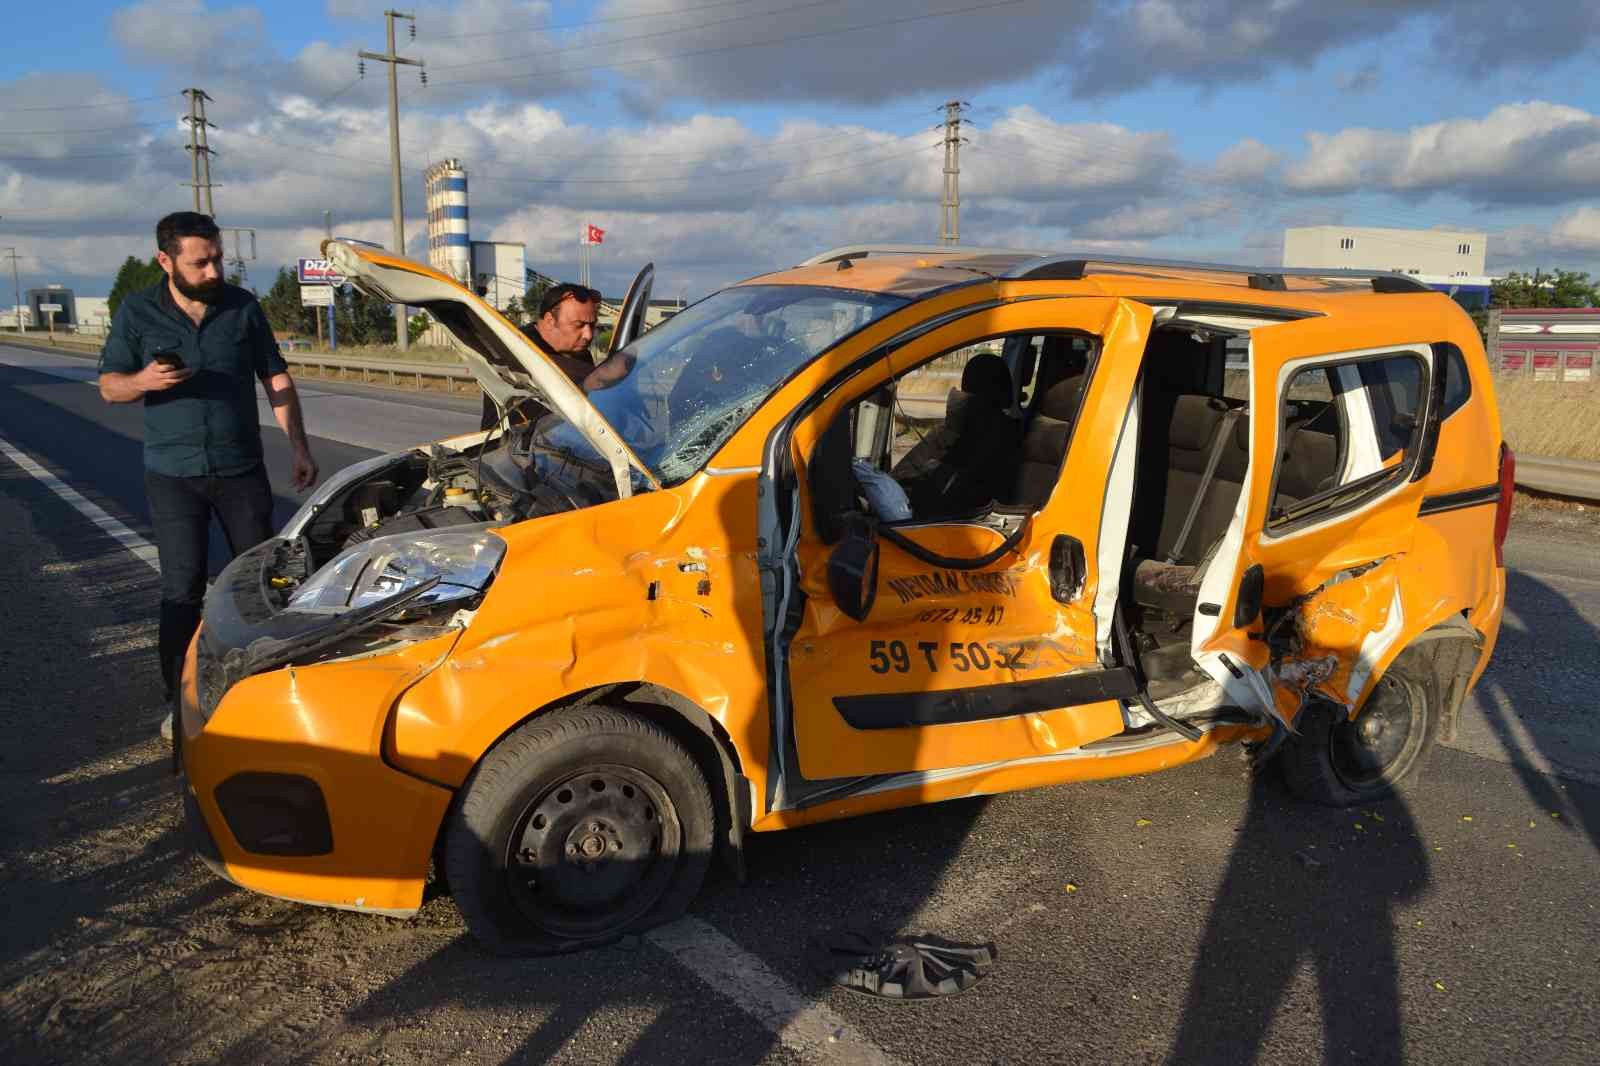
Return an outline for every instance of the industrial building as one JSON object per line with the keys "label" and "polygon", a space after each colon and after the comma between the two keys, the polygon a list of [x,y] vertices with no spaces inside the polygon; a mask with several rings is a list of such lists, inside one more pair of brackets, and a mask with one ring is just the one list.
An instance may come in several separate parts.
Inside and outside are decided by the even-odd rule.
{"label": "industrial building", "polygon": [[526,246],[521,242],[470,241],[471,288],[498,309],[504,310],[513,299],[521,301],[527,293],[526,270]]}
{"label": "industrial building", "polygon": [[1527,376],[1542,381],[1590,382],[1593,378],[1595,358],[1600,355],[1600,308],[1508,308],[1491,312],[1489,318],[1488,353],[1491,366],[1501,373]]}
{"label": "industrial building", "polygon": [[1411,275],[1433,288],[1450,293],[1469,309],[1488,306],[1490,279],[1485,270],[1487,238],[1486,232],[1437,229],[1413,229],[1324,225],[1285,229],[1282,266],[1289,267],[1383,270]]}
{"label": "industrial building", "polygon": [[428,261],[430,265],[486,298],[498,309],[505,309],[513,299],[520,301],[527,292],[525,244],[519,242],[475,241],[471,239],[467,170],[459,158],[447,158],[429,166],[424,173],[428,228]]}
{"label": "industrial building", "polygon": [[53,313],[53,323],[56,328],[68,328],[77,324],[78,320],[75,295],[73,290],[57,285],[47,287],[24,290],[25,312],[33,323],[46,324],[52,322],[51,313],[43,309],[49,307],[60,308]]}
{"label": "industrial building", "polygon": [[449,158],[429,166],[424,173],[428,229],[428,261],[430,265],[464,285],[469,284],[472,266],[470,250],[467,172],[458,159]]}

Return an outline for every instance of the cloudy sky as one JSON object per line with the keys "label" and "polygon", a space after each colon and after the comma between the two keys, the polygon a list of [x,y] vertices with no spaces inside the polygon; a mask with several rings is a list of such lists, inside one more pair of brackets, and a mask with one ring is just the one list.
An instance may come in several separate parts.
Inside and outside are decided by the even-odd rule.
{"label": "cloudy sky", "polygon": [[[403,67],[400,87],[408,249],[424,249],[422,170],[431,160],[456,155],[469,169],[473,237],[527,242],[530,266],[572,277],[584,218],[608,231],[593,263],[597,283],[618,292],[639,263],[658,263],[657,297],[697,296],[725,282],[792,263],[829,246],[863,240],[934,241],[939,233],[941,103],[969,101],[961,170],[963,242],[1278,262],[1284,226],[1327,223],[1487,230],[1490,271],[1541,265],[1600,271],[1600,81],[1591,68],[1600,40],[1600,4],[1538,0],[1216,0],[433,0],[416,7],[416,40],[401,30],[401,52],[427,61],[428,85]],[[141,0],[56,0],[8,11],[0,72],[0,250],[15,245],[25,286],[62,281],[84,295],[102,294],[124,256],[150,254],[155,217],[191,205],[184,87],[209,93],[218,221],[259,231],[252,282],[316,248],[328,210],[337,233],[390,242],[386,71],[374,62],[358,77],[356,51],[383,51],[383,0]]]}

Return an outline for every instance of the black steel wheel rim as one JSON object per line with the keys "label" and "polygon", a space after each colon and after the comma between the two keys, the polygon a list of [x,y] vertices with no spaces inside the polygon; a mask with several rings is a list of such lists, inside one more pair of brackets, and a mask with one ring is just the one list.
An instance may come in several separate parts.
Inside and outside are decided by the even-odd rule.
{"label": "black steel wheel rim", "polygon": [[1391,674],[1379,681],[1354,720],[1340,716],[1333,727],[1330,739],[1330,757],[1333,770],[1347,787],[1356,790],[1381,790],[1402,774],[1416,757],[1421,748],[1425,723],[1420,694],[1410,682]]}
{"label": "black steel wheel rim", "polygon": [[569,939],[593,939],[618,934],[647,913],[669,887],[682,846],[682,829],[669,793],[655,778],[637,768],[613,764],[599,764],[565,775],[536,790],[515,821],[508,839],[504,870],[509,894],[519,913],[543,933]]}

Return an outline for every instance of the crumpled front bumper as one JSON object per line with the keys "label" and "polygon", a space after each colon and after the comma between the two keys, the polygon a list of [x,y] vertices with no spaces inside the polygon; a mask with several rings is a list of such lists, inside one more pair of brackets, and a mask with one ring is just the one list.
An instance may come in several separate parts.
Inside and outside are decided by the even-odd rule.
{"label": "crumpled front bumper", "polygon": [[249,889],[289,900],[395,915],[409,915],[419,908],[436,837],[454,792],[390,766],[384,749],[392,731],[391,716],[402,693],[445,660],[459,636],[459,629],[365,657],[269,668],[225,683],[202,677],[199,649],[205,645],[209,671],[234,648],[219,644],[208,617],[185,659],[177,719],[186,820],[197,852],[220,876]]}

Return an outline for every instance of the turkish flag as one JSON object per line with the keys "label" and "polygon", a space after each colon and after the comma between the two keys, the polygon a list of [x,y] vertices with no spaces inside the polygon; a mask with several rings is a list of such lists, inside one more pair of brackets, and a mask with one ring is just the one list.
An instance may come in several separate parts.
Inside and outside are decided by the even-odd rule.
{"label": "turkish flag", "polygon": [[602,244],[605,231],[600,228],[590,224],[586,224],[586,234],[585,239],[586,243],[596,245]]}

